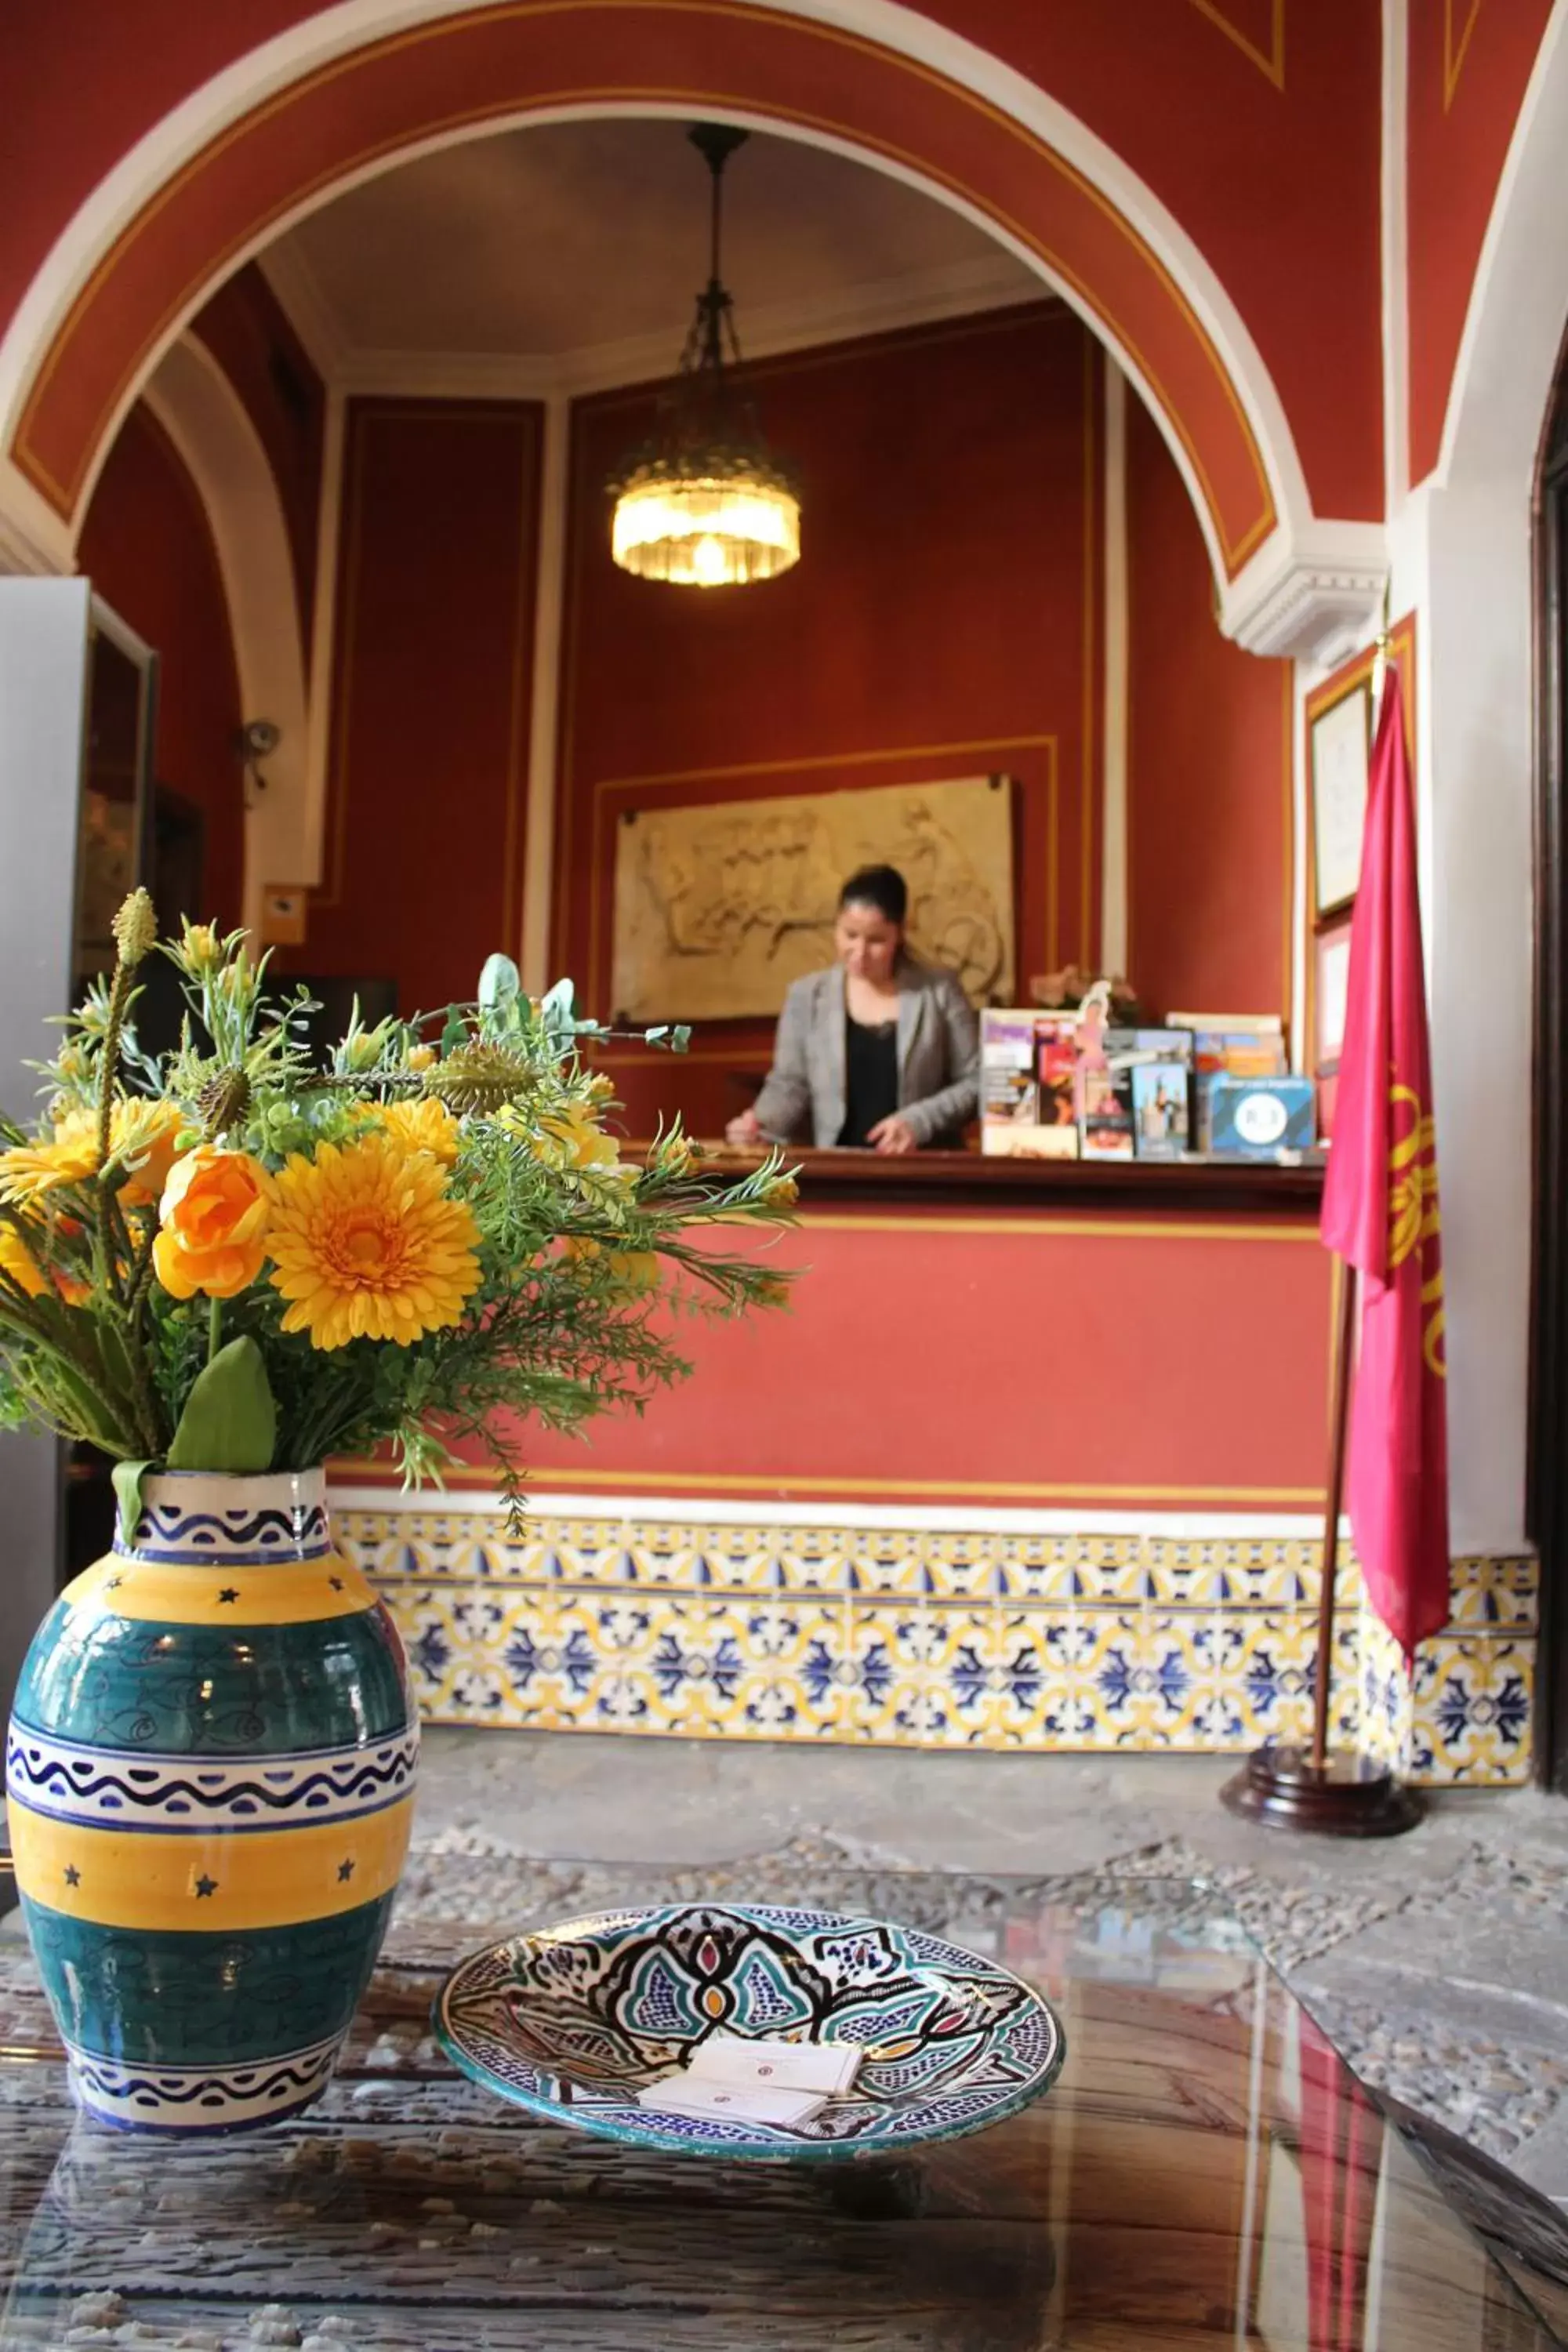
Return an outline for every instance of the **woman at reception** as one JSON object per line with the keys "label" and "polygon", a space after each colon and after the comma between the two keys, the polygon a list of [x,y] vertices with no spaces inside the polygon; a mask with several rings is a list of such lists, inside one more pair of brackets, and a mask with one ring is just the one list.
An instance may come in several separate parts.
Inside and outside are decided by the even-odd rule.
{"label": "woman at reception", "polygon": [[957,1144],[978,1105],[978,1030],[976,1017],[953,975],[921,963],[904,944],[908,894],[903,877],[890,866],[859,869],[843,885],[835,928],[836,963],[794,982],[787,992],[776,1033],[773,1065],[753,1108],[729,1123],[727,1139],[737,1147],[811,1139],[818,1148],[843,1147],[892,1154]]}

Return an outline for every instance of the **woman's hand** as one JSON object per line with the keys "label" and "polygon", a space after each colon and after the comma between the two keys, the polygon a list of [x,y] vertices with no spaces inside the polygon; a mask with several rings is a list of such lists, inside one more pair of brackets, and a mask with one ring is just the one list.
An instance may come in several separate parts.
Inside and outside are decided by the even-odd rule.
{"label": "woman's hand", "polygon": [[747,1108],[728,1123],[725,1131],[726,1140],[731,1147],[742,1149],[755,1148],[763,1142],[763,1131],[752,1109]]}
{"label": "woman's hand", "polygon": [[918,1149],[918,1139],[908,1120],[900,1114],[895,1113],[879,1121],[868,1131],[868,1140],[878,1153],[884,1155],[903,1155]]}

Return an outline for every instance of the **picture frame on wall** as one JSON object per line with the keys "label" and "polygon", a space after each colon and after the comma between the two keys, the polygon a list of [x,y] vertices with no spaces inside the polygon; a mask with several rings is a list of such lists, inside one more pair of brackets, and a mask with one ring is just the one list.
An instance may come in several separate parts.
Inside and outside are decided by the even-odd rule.
{"label": "picture frame on wall", "polygon": [[1352,923],[1349,915],[1325,926],[1315,939],[1313,1067],[1320,1079],[1336,1075],[1343,1040],[1348,997]]}
{"label": "picture frame on wall", "polygon": [[1350,905],[1358,887],[1369,779],[1372,715],[1371,680],[1363,678],[1311,720],[1310,734],[1310,773],[1312,815],[1314,917],[1320,921]]}

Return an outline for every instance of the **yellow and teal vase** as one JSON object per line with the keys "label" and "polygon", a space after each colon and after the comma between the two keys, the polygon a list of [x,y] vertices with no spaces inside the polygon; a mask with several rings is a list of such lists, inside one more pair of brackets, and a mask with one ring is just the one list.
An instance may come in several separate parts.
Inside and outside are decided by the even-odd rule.
{"label": "yellow and teal vase", "polygon": [[7,1738],[6,1783],[11,1839],[26,1924],[82,2105],[124,2129],[180,2133],[226,2131],[264,2125],[304,2108],[326,2084],[380,1948],[407,1847],[417,1765],[418,1725],[399,1636],[369,1584],[332,1547],[321,1471],[257,1476],[167,1473],[145,1479],[136,1527],[67,1589],[37,1634],[22,1673]]}

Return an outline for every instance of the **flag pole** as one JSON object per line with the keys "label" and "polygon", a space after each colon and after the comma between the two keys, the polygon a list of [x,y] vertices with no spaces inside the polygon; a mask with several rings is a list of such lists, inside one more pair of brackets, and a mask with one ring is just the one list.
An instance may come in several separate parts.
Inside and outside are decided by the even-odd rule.
{"label": "flag pole", "polygon": [[[1305,1755],[1296,1745],[1264,1745],[1220,1792],[1228,1810],[1260,1823],[1332,1836],[1377,1837],[1396,1834],[1414,1827],[1425,1813],[1423,1801],[1397,1780],[1389,1766],[1362,1751],[1330,1752],[1339,1532],[1344,1493],[1350,1402],[1353,1384],[1358,1284],[1355,1268],[1337,1255],[1332,1262],[1338,1288],[1331,1368],[1329,1473],[1322,1538],[1311,1747]],[[1390,583],[1385,582],[1380,630],[1374,645],[1373,700],[1378,702],[1390,646]]]}
{"label": "flag pole", "polygon": [[1311,1762],[1313,1772],[1322,1775],[1328,1768],[1339,1533],[1344,1485],[1357,1287],[1355,1268],[1336,1256],[1333,1262],[1338,1299],[1331,1377],[1331,1458],[1323,1533]]}

